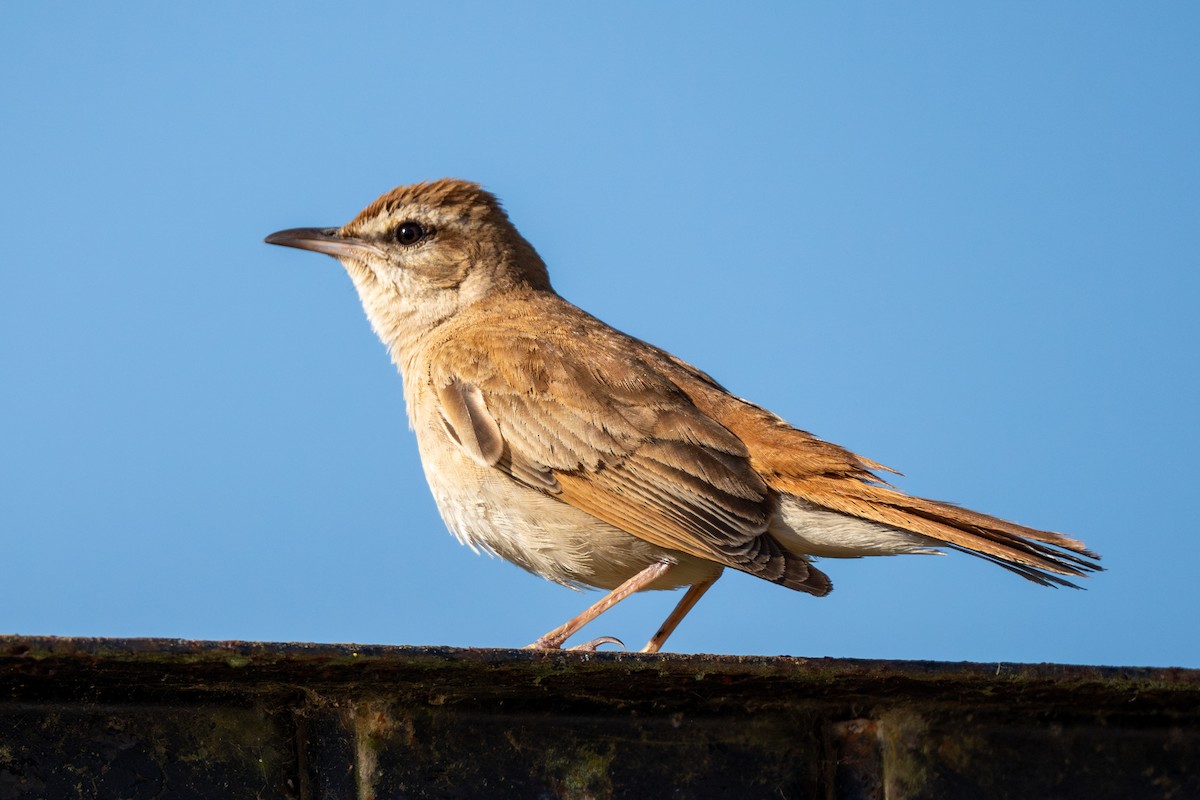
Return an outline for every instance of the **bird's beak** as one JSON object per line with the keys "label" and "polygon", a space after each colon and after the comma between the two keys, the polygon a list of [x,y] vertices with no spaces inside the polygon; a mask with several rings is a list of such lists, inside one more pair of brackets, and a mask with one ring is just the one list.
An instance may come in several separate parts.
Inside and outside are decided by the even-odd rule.
{"label": "bird's beak", "polygon": [[329,255],[338,258],[351,258],[360,260],[369,253],[379,256],[385,255],[376,246],[360,239],[339,235],[339,228],[295,228],[277,232],[265,237],[265,243],[308,250]]}

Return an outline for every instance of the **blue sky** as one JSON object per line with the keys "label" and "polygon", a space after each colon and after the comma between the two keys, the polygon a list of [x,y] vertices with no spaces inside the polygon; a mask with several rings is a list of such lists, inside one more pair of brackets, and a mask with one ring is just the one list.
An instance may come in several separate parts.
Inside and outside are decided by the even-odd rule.
{"label": "blue sky", "polygon": [[[442,4],[156,4],[12,6],[0,31],[0,203],[8,232],[0,274],[0,633],[523,646],[593,600],[461,548],[439,522],[406,424],[400,381],[365,321],[349,282],[334,260],[261,244],[277,228],[340,224],[393,185],[449,175],[481,181],[503,198],[516,224],[545,257],[559,292],[617,327],[668,348],[798,426],[904,471],[901,488],[1084,538],[1108,567],[1081,592],[1043,589],[963,555],[822,562],[837,588],[821,601],[728,572],[670,641],[678,651],[861,657],[1199,666],[1195,454],[1197,450],[1200,175],[1200,14],[1194,4],[1006,3],[695,5],[687,7]],[[634,597],[587,629],[641,646],[677,599],[664,593]]]}

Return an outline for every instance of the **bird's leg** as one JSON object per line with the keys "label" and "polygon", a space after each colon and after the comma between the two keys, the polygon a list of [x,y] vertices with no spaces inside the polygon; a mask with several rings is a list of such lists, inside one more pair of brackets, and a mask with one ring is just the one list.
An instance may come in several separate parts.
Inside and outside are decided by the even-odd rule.
{"label": "bird's leg", "polygon": [[[613,606],[633,593],[642,589],[667,573],[673,565],[663,562],[656,562],[626,581],[583,612],[557,628],[540,637],[525,649],[558,649],[569,638],[585,625]],[[598,640],[591,644],[598,644],[602,640]]]}
{"label": "bird's leg", "polygon": [[720,576],[720,571],[716,576],[708,580],[691,585],[674,609],[660,627],[641,652],[648,653],[657,653],[682,620]]}

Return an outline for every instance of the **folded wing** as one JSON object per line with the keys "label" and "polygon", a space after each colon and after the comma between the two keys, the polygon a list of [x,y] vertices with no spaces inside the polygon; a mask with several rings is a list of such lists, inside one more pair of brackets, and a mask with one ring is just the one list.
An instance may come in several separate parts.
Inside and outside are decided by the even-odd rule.
{"label": "folded wing", "polygon": [[[442,401],[444,422],[455,439],[475,461],[501,471],[532,488],[547,493],[655,545],[719,563],[792,588],[820,595],[830,591],[830,581],[801,555],[787,551],[768,531],[779,498],[752,468],[749,451],[738,437],[704,413],[664,374],[657,352],[647,349],[637,356],[589,340],[586,354],[580,352],[578,336],[559,330],[532,337],[499,321],[488,328],[488,348],[507,347],[513,351],[486,364],[457,357],[434,357],[430,378]],[[459,337],[441,346],[468,352],[487,352]],[[437,368],[437,364],[458,364],[454,371]],[[510,365],[504,373],[496,364]]]}

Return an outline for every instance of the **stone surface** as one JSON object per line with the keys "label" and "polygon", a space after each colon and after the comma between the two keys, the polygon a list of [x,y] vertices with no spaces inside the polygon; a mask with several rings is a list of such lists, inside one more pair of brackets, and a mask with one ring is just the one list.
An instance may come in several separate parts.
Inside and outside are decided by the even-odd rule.
{"label": "stone surface", "polygon": [[11,798],[378,798],[526,797],[539,798],[1022,798],[1200,798],[1200,672],[1191,670],[608,653],[573,653],[372,646],[0,637],[0,800]]}

